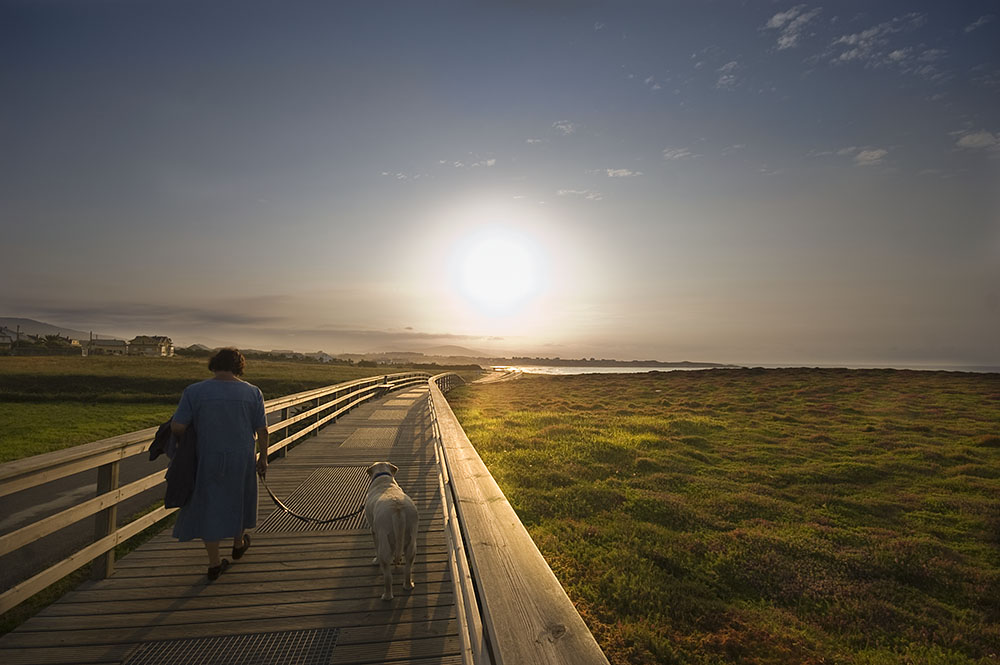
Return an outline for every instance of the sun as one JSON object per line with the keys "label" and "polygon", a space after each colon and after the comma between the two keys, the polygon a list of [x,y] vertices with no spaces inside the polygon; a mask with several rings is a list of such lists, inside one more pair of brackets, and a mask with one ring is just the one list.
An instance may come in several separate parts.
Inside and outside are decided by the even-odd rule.
{"label": "sun", "polygon": [[518,312],[538,294],[541,286],[541,258],[539,249],[530,238],[514,230],[503,228],[492,228],[470,236],[458,249],[456,278],[458,290],[465,300],[485,314],[497,316],[509,315]]}

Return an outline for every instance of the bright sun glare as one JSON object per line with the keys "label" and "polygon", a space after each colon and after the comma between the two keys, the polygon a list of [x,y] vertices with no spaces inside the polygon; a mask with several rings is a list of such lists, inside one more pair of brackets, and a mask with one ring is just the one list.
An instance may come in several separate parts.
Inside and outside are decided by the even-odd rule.
{"label": "bright sun glare", "polygon": [[492,229],[470,238],[461,250],[457,273],[458,288],[464,298],[484,313],[491,315],[508,315],[516,312],[536,295],[540,287],[540,264],[539,254],[530,239],[508,229]]}

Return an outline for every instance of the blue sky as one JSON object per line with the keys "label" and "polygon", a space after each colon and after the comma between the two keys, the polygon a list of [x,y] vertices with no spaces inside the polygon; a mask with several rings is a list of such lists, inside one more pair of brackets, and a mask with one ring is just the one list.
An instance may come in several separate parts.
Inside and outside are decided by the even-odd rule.
{"label": "blue sky", "polygon": [[[115,334],[168,334],[178,341],[341,352],[457,344],[494,353],[792,363],[1000,363],[1000,11],[995,2],[484,2],[480,3],[130,2],[0,2],[0,214],[6,287],[0,294],[1,313]],[[476,299],[464,262],[492,238],[514,249],[490,289],[524,288],[503,308]]]}

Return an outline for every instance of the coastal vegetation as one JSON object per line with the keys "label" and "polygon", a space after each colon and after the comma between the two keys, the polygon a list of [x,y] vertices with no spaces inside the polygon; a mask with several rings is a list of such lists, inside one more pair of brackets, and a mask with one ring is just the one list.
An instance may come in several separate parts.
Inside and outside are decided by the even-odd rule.
{"label": "coastal vegetation", "polygon": [[1000,375],[880,370],[758,369],[612,375],[535,377],[456,389],[448,397],[466,432],[613,663],[900,663],[957,664],[997,662],[1000,628]]}
{"label": "coastal vegetation", "polygon": [[[191,383],[208,378],[207,358],[175,357],[158,358],[101,356],[83,357],[54,356],[20,357],[0,357],[0,429],[4,434],[0,444],[0,463],[81,444],[159,424],[173,413],[182,390]],[[244,379],[259,386],[267,399],[363,377],[409,370],[381,365],[371,367],[257,359],[250,359]]]}

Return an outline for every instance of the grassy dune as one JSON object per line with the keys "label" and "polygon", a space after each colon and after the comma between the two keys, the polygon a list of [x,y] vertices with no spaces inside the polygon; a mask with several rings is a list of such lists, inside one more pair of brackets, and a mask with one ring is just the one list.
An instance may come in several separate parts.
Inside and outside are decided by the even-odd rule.
{"label": "grassy dune", "polygon": [[[69,357],[0,357],[0,459],[0,463],[28,456],[65,448],[159,424],[173,413],[182,390],[191,383],[210,377],[205,358]],[[364,368],[293,362],[250,360],[244,379],[261,387],[266,399],[367,376],[386,373],[385,368]]]}
{"label": "grassy dune", "polygon": [[996,663],[1000,657],[1000,375],[894,371],[802,370],[718,370],[612,376],[526,377],[516,381],[454,390],[448,397],[466,431],[613,663]]}

